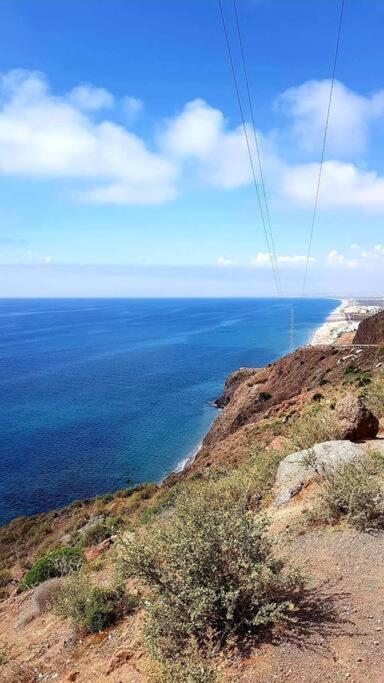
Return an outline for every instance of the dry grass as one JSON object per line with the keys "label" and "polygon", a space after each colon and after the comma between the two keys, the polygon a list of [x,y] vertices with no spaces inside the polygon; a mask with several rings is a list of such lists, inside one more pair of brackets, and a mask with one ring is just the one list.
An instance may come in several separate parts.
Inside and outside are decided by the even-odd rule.
{"label": "dry grass", "polygon": [[294,421],[291,425],[287,436],[291,445],[291,451],[297,451],[312,448],[315,444],[338,439],[340,428],[334,412],[328,404],[313,406]]}
{"label": "dry grass", "polygon": [[364,392],[364,400],[367,406],[376,416],[380,418],[384,416],[384,372],[374,376],[371,382]]}

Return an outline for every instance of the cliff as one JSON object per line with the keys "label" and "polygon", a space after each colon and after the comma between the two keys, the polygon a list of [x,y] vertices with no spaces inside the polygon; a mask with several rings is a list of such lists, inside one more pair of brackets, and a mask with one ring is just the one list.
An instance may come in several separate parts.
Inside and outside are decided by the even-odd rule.
{"label": "cliff", "polygon": [[243,457],[255,442],[266,445],[279,433],[283,433],[289,420],[300,414],[304,406],[311,403],[314,397],[333,397],[343,391],[345,387],[363,385],[367,374],[379,370],[381,361],[376,347],[357,346],[351,349],[329,346],[304,347],[282,358],[262,369],[241,370],[230,375],[225,385],[223,394],[218,403],[223,408],[204,440],[202,448],[189,469],[195,471],[229,460],[237,460]]}
{"label": "cliff", "polygon": [[367,318],[360,323],[353,342],[355,344],[377,344],[379,345],[384,344],[384,312],[382,311],[375,315]]}

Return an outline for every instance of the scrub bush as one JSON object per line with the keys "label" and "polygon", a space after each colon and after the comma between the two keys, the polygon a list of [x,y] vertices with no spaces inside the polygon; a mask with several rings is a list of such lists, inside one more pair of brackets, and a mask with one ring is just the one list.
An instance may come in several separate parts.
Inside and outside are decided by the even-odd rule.
{"label": "scrub bush", "polygon": [[66,547],[61,547],[45,555],[37,560],[32,566],[23,579],[21,585],[22,590],[29,589],[51,578],[64,576],[79,569],[83,561],[83,557],[82,553],[78,548]]}
{"label": "scrub bush", "polygon": [[343,464],[336,469],[330,468],[325,468],[322,473],[324,477],[321,499],[321,505],[328,520],[333,522],[344,516],[350,525],[359,530],[372,530],[383,524],[384,499],[377,475],[381,465],[376,457],[372,454],[357,462]]}
{"label": "scrub bush", "polygon": [[70,619],[72,623],[76,628],[92,633],[100,632],[116,622],[124,615],[133,612],[139,603],[136,596],[126,594],[121,586],[114,588],[106,588],[92,585],[89,577],[83,574],[79,574],[68,577],[56,593],[54,601],[54,610],[60,615]]}
{"label": "scrub bush", "polygon": [[141,579],[150,590],[146,635],[151,653],[156,659],[178,660],[194,641],[201,649],[210,640],[220,644],[230,637],[254,636],[288,617],[302,588],[301,578],[285,570],[283,562],[274,558],[270,543],[265,534],[266,522],[252,513],[248,506],[248,491],[241,490],[233,483],[222,481],[191,484],[176,502],[172,517],[147,526],[132,542],[126,544],[122,564],[125,576]]}

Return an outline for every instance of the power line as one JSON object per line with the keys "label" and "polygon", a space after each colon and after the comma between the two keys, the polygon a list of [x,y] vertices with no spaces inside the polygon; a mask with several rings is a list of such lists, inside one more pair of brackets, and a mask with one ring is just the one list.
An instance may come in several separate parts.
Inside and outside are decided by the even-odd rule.
{"label": "power line", "polygon": [[295,349],[295,314],[294,307],[295,306],[291,305],[290,310],[290,329],[289,336],[290,346],[290,350],[292,353]]}
{"label": "power line", "polygon": [[272,266],[273,274],[278,295],[281,295],[276,268],[271,248],[260,197],[252,155],[249,141],[241,99],[235,67],[229,40],[226,23],[223,11],[221,0],[218,0],[222,22],[227,49],[235,88],[238,102],[247,149],[255,188],[257,195],[258,201],[264,232],[267,247]]}
{"label": "power line", "polygon": [[302,294],[304,295],[307,283],[309,264],[312,246],[314,231],[316,217],[318,206],[319,196],[323,165],[326,145],[331,108],[334,86],[337,62],[338,58],[344,11],[345,0],[341,0],[341,6],[339,20],[335,54],[334,58],[332,75],[326,119],[320,162],[315,198],[315,201],[311,224],[307,255]]}
{"label": "power line", "polygon": [[254,138],[257,155],[262,191],[265,207],[265,211],[269,232],[269,237],[271,245],[273,257],[274,258],[280,293],[282,292],[281,282],[275,246],[267,197],[263,172],[262,167],[260,149],[256,129],[253,105],[250,89],[248,74],[248,70],[246,64],[245,53],[244,51],[236,0],[233,0],[233,5],[239,42],[241,54],[244,76],[246,87],[248,102],[251,116]]}

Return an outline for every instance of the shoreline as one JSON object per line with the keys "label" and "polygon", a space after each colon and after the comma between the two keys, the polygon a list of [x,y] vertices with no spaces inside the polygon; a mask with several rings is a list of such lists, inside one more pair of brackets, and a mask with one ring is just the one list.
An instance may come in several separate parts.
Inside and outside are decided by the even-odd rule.
{"label": "shoreline", "polygon": [[330,345],[338,342],[345,335],[351,335],[356,332],[359,324],[362,320],[377,313],[384,308],[384,299],[376,298],[378,299],[369,299],[365,304],[363,299],[342,299],[340,304],[334,309],[324,322],[314,333],[310,339],[309,346]]}

